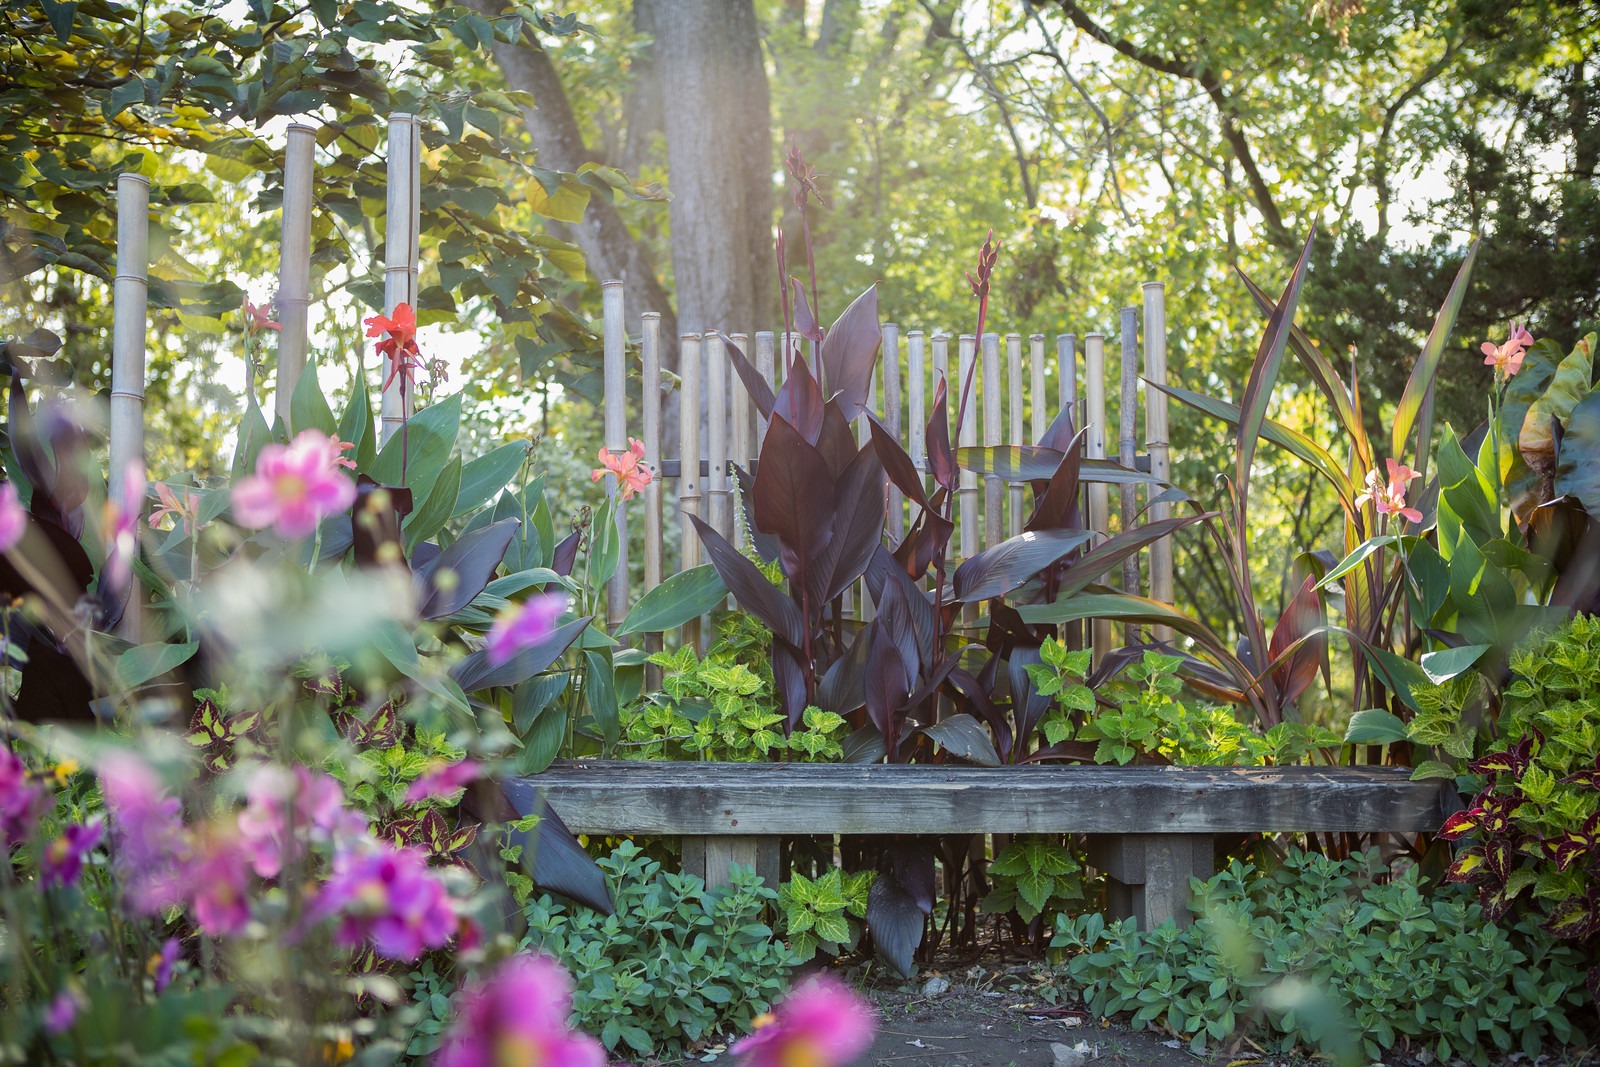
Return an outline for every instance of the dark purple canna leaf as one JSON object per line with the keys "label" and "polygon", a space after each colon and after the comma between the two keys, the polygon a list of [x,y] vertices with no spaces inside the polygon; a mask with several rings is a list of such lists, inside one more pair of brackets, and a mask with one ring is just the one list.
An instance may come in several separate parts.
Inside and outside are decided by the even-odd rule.
{"label": "dark purple canna leaf", "polygon": [[1045,530],[1024,533],[983,551],[963,562],[954,575],[954,599],[959,602],[972,603],[1003,595],[1023,585],[1035,575],[1094,537],[1093,532],[1080,530]]}
{"label": "dark purple canna leaf", "polygon": [[770,385],[733,342],[719,332],[715,335],[722,341],[723,348],[756,408],[764,419],[770,419],[777,401]]}
{"label": "dark purple canna leaf", "polygon": [[1018,751],[1025,748],[1039,722],[1051,706],[1051,697],[1040,694],[1026,669],[1027,665],[1037,665],[1043,661],[1037,646],[1024,646],[1011,649],[1006,661],[1011,695],[1015,736],[1023,742],[1017,746]]}
{"label": "dark purple canna leaf", "polygon": [[358,566],[366,567],[397,562],[403,564],[401,525],[405,517],[411,513],[413,506],[412,492],[409,488],[381,485],[365,474],[357,477],[357,494],[351,510],[354,557]]}
{"label": "dark purple canna leaf", "polygon": [[901,594],[895,600],[909,618],[915,634],[919,658],[923,664],[932,663],[937,627],[932,606],[926,595],[906,573],[897,560],[888,550],[880,547],[874,554],[867,568],[865,576],[875,603],[882,605],[887,604],[891,595],[887,590],[892,586],[897,586]]}
{"label": "dark purple canna leaf", "polygon": [[428,564],[415,568],[414,579],[420,603],[419,614],[422,619],[438,619],[460,611],[482,592],[503,560],[511,540],[521,528],[521,519],[513,517],[480,528],[464,535],[445,549]]}
{"label": "dark purple canna leaf", "polygon": [[783,567],[790,577],[803,582],[813,562],[833,537],[832,519],[835,503],[833,482],[823,456],[783,419],[775,417],[769,425],[761,451],[761,462],[753,485],[752,520],[756,530],[778,537]]}
{"label": "dark purple canna leaf", "polygon": [[1257,351],[1240,405],[1240,418],[1236,442],[1236,464],[1235,487],[1239,497],[1239,513],[1245,515],[1254,457],[1270,401],[1281,367],[1309,260],[1317,224],[1315,222],[1306,239],[1299,259],[1269,319]]}
{"label": "dark purple canna leaf", "polygon": [[960,759],[983,766],[1001,766],[1001,761],[987,730],[973,716],[963,713],[955,715],[922,729],[924,734],[938,743],[946,751]]}
{"label": "dark purple canna leaf", "polygon": [[947,387],[942,377],[936,385],[931,414],[926,427],[925,439],[930,469],[936,483],[949,493],[955,491],[959,473],[950,438]]}
{"label": "dark purple canna leaf", "polygon": [[949,491],[941,488],[935,492],[926,509],[922,511],[906,538],[894,551],[894,555],[907,575],[915,579],[923,578],[934,561],[944,559],[947,547],[954,530],[954,524],[938,513]]}
{"label": "dark purple canna leaf", "polygon": [[1069,406],[1061,409],[1046,429],[1044,433],[1036,444],[1039,447],[1061,452],[1076,448],[1083,435],[1083,431],[1076,428],[1073,409]]}
{"label": "dark purple canna leaf", "polygon": [[1081,431],[1067,442],[1060,461],[1025,528],[1031,531],[1046,529],[1072,528],[1079,526],[1079,476],[1081,457],[1078,445],[1085,431]]}
{"label": "dark purple canna leaf", "polygon": [[[561,895],[609,916],[615,912],[604,875],[552,807],[544,799],[537,776],[499,781],[482,780],[470,787],[462,810],[478,821],[506,826],[513,845],[521,845],[521,855],[532,879],[541,889]],[[525,816],[538,816],[538,823],[533,830],[517,830],[509,824]],[[495,795],[486,802],[481,797],[491,791]]]}
{"label": "dark purple canna leaf", "polygon": [[870,393],[874,368],[882,339],[878,313],[877,290],[875,284],[858,296],[833,324],[821,342],[820,359],[825,387],[847,421],[853,422],[865,407]]}
{"label": "dark purple canna leaf", "polygon": [[915,898],[891,872],[881,872],[870,887],[865,918],[874,947],[878,955],[901,975],[909,979],[913,968],[913,956],[921,942],[926,918]]}
{"label": "dark purple canna leaf", "polygon": [[582,530],[575,530],[555,546],[553,552],[551,569],[563,576],[569,576],[576,560],[577,553],[582,542]]}
{"label": "dark purple canna leaf", "polygon": [[875,417],[868,413],[867,417],[871,428],[871,443],[891,482],[910,500],[926,508],[926,494],[922,476],[917,470],[910,456],[894,437]]}
{"label": "dark purple canna leaf", "polygon": [[[1032,446],[966,446],[957,450],[957,458],[961,468],[975,473],[993,475],[1008,481],[1047,481],[1053,477],[1063,458],[1062,451]],[[1110,460],[1080,459],[1079,464],[1079,481],[1112,484],[1141,484],[1160,486],[1166,484],[1149,474],[1124,467]]]}
{"label": "dark purple canna leaf", "polygon": [[800,722],[808,702],[806,673],[799,654],[783,640],[773,640],[771,655],[771,664],[781,712],[785,715],[787,728],[792,731]]}
{"label": "dark purple canna leaf", "polygon": [[823,341],[824,336],[807,298],[804,288],[799,279],[790,277],[789,281],[793,292],[795,320],[795,331],[807,339],[819,343]]}
{"label": "dark purple canna leaf", "polygon": [[1111,537],[1067,566],[1058,578],[1057,591],[1058,598],[1067,596],[1082,590],[1098,580],[1106,573],[1153,543],[1171,535],[1183,528],[1213,517],[1215,512],[1202,515],[1180,516],[1150,523]]}
{"label": "dark purple canna leaf", "polygon": [[1013,743],[1010,725],[991,699],[992,684],[987,684],[960,667],[948,671],[948,682],[963,699],[967,709],[986,722],[999,740],[998,748],[1002,758],[1008,759]]}
{"label": "dark purple canna leaf", "polygon": [[866,629],[862,629],[847,653],[837,658],[819,682],[815,701],[818,707],[847,716],[865,705],[864,689],[865,669],[871,636]]}
{"label": "dark purple canna leaf", "polygon": [[[1315,580],[1308,576],[1285,609],[1276,626],[1268,645],[1268,662],[1275,662],[1287,654],[1289,658],[1274,671],[1274,680],[1284,703],[1291,703],[1314,682],[1326,648],[1326,636],[1320,633],[1311,636],[1326,624],[1323,609]],[[1298,646],[1289,651],[1298,642]]]}
{"label": "dark purple canna leaf", "polygon": [[761,619],[777,637],[795,647],[804,646],[805,625],[798,607],[788,595],[772,584],[760,570],[712,528],[696,516],[690,517],[711,562],[741,607]]}
{"label": "dark purple canna leaf", "polygon": [[823,395],[805,360],[797,356],[775,400],[772,418],[785,420],[809,443],[815,445],[820,435],[825,413]]}
{"label": "dark purple canna leaf", "polygon": [[859,447],[855,434],[840,412],[838,405],[830,403],[826,406],[822,426],[816,442],[817,448],[826,461],[831,478],[838,479],[855,457]]}
{"label": "dark purple canna leaf", "polygon": [[514,686],[547,669],[580,637],[593,618],[584,617],[558,627],[536,644],[516,653],[509,659],[497,665],[489,663],[487,651],[474,652],[456,663],[449,672],[464,691],[470,693],[482,689]]}
{"label": "dark purple canna leaf", "polygon": [[[735,462],[730,466],[744,516],[751,515],[753,508],[753,480],[749,472]],[[769,563],[776,561],[779,556],[779,545],[776,538],[750,527],[751,544],[762,561]]]}
{"label": "dark purple canna leaf", "polygon": [[899,746],[902,713],[911,688],[912,679],[895,645],[894,637],[879,618],[869,625],[870,636],[864,683],[864,697],[869,720],[884,737],[892,760]]}
{"label": "dark purple canna leaf", "polygon": [[808,582],[816,603],[825,603],[840,595],[860,576],[882,544],[886,505],[883,471],[873,450],[864,446],[837,483],[830,541],[816,559]]}

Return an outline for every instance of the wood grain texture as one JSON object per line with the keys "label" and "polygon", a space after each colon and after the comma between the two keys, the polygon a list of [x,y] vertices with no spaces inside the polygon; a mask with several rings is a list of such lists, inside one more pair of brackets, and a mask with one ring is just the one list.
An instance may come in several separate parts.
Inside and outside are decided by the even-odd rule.
{"label": "wood grain texture", "polygon": [[1439,783],[1411,782],[1405,768],[1214,768],[1058,766],[981,768],[928,765],[837,765],[654,763],[630,761],[559,761],[531,782],[538,784],[574,832],[709,835],[767,835],[837,833],[1027,833],[1050,832],[1192,834],[1311,831],[1430,831],[1442,823]]}

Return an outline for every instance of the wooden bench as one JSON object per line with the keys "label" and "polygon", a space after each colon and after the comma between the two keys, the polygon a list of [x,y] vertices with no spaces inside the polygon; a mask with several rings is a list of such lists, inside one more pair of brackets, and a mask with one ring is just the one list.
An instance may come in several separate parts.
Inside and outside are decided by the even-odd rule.
{"label": "wooden bench", "polygon": [[1110,908],[1119,917],[1133,915],[1145,929],[1169,919],[1188,922],[1189,878],[1212,876],[1214,835],[1262,832],[1416,832],[1437,830],[1445,815],[1439,782],[1411,782],[1408,769],[1391,767],[1272,767],[1268,768],[1048,766],[988,767],[916,765],[651,763],[634,761],[559,761],[541,775],[512,782],[521,809],[539,792],[575,833],[681,837],[686,869],[720,885],[734,862],[753,868],[774,886],[779,879],[779,840],[786,835],[875,834],[1080,833],[1090,835],[1090,860],[1110,881]]}

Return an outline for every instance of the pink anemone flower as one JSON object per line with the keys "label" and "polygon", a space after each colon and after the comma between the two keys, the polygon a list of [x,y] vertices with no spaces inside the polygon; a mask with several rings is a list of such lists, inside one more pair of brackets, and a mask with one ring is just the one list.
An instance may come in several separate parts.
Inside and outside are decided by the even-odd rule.
{"label": "pink anemone flower", "polygon": [[239,523],[254,530],[273,526],[281,537],[294,540],[312,534],[322,518],[347,510],[356,498],[356,486],[338,467],[339,450],[331,439],[316,430],[305,430],[287,445],[271,444],[263,447],[257,459],[255,473],[239,481],[232,489],[233,512]]}
{"label": "pink anemone flower", "polygon": [[771,1016],[751,1034],[730,1046],[730,1053],[741,1058],[742,1067],[788,1067],[799,1064],[808,1067],[844,1067],[871,1048],[875,1029],[874,1015],[866,1002],[841,982],[825,976],[816,976],[795,987]]}
{"label": "pink anemone flower", "polygon": [[487,635],[486,652],[490,664],[496,666],[509,660],[518,652],[534,645],[554,629],[555,623],[567,606],[567,595],[560,593],[534,595],[519,606],[514,606],[498,617]]}
{"label": "pink anemone flower", "polygon": [[488,1067],[503,1064],[533,1064],[554,1067],[604,1067],[607,1059],[603,1046],[595,1038],[570,1029],[567,1022],[571,1008],[572,982],[564,969],[550,958],[533,955],[508,957],[494,972],[466,986],[460,996],[458,1014],[432,1067]]}

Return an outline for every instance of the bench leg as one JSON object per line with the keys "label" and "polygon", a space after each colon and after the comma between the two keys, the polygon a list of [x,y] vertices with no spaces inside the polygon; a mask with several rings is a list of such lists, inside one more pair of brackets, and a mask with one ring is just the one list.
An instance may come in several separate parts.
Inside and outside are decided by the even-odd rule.
{"label": "bench leg", "polygon": [[1213,841],[1209,834],[1143,834],[1093,837],[1090,843],[1090,862],[1108,876],[1108,909],[1114,919],[1133,917],[1141,930],[1151,930],[1171,918],[1182,928],[1194,920],[1188,906],[1190,877],[1209,878],[1214,874]]}
{"label": "bench leg", "polygon": [[780,837],[771,836],[716,835],[712,836],[686,836],[681,839],[684,872],[701,877],[710,889],[729,884],[731,865],[736,864],[753,869],[765,882],[768,887],[776,890],[781,873],[779,851]]}

